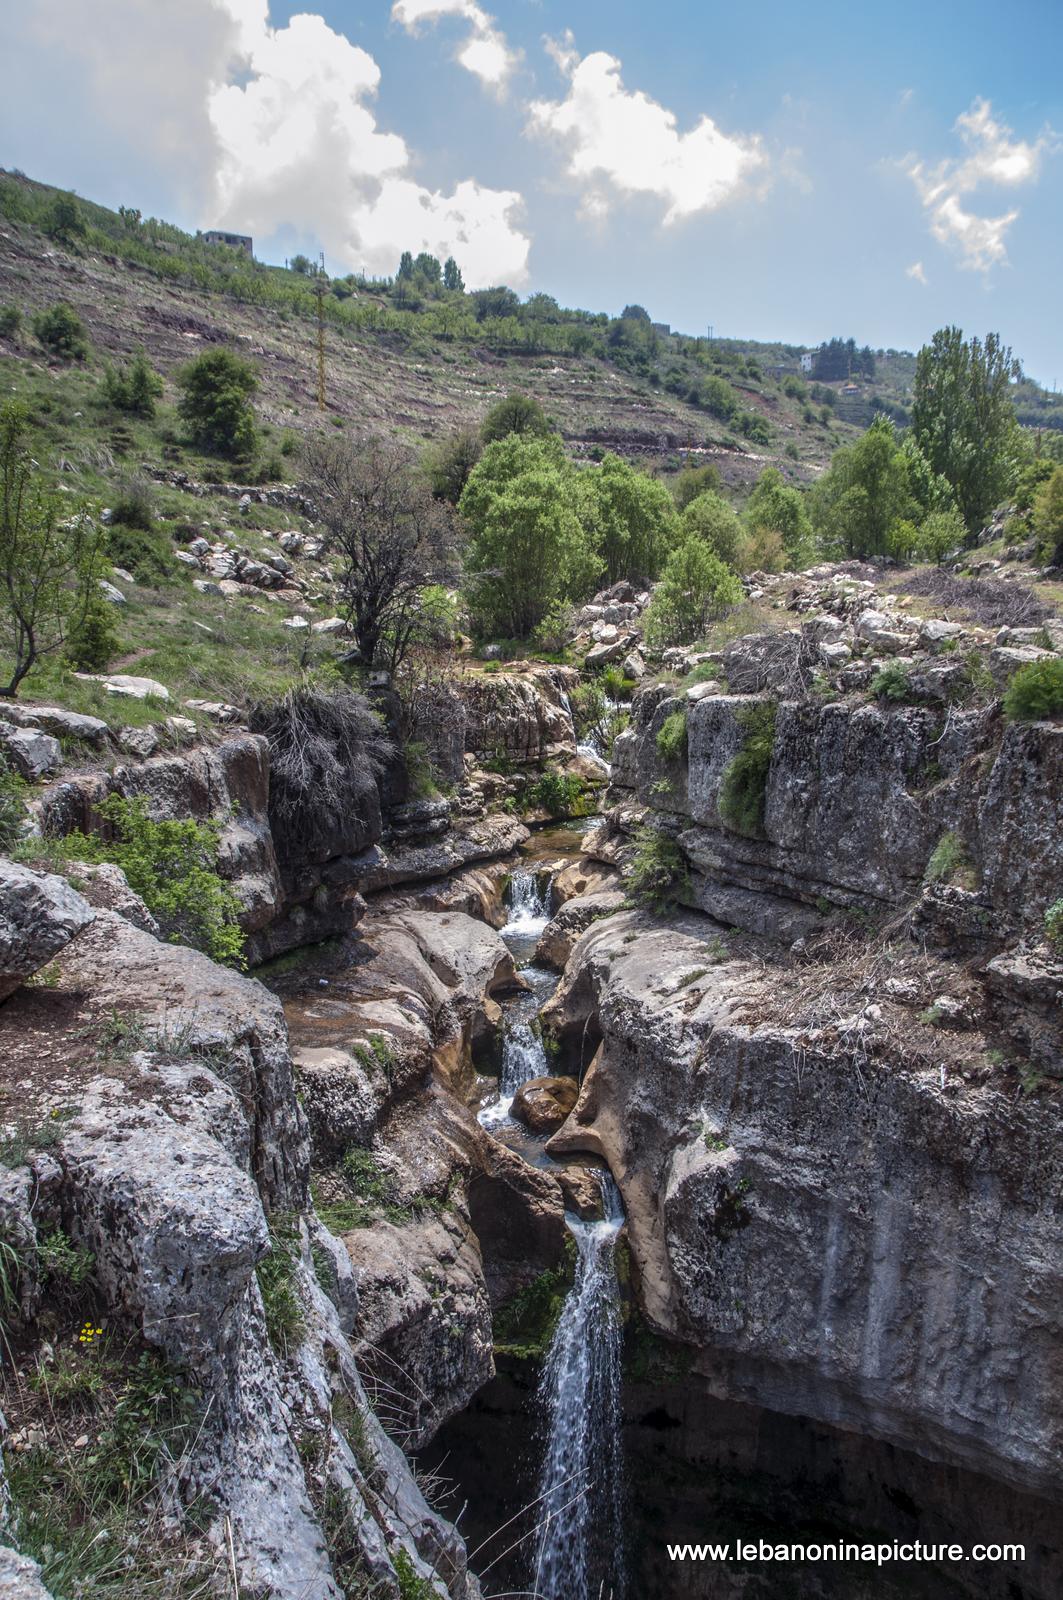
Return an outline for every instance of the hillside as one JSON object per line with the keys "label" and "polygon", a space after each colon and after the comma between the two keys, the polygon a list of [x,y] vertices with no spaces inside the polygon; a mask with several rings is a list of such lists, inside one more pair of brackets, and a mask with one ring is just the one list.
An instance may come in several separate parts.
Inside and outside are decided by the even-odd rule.
{"label": "hillside", "polygon": [[[317,306],[306,276],[231,259],[233,252],[213,249],[165,225],[137,224],[135,239],[119,214],[79,201],[89,224],[88,236],[66,245],[46,235],[39,224],[57,191],[5,173],[0,180],[0,303],[18,306],[25,319],[62,299],[72,305],[88,329],[94,355],[87,371],[98,378],[101,362],[126,357],[139,345],[165,376],[207,345],[230,342],[255,358],[260,368],[260,416],[276,430],[340,426],[396,431],[417,444],[464,424],[477,424],[496,399],[517,387],[541,400],[573,452],[612,449],[662,471],[675,470],[686,451],[713,457],[726,484],[741,490],[770,462],[798,483],[818,474],[835,450],[871,418],[870,392],[840,402],[836,418],[798,379],[795,347],[720,340],[708,352],[706,340],[658,339],[645,379],[627,370],[632,361],[595,354],[507,347],[528,337],[494,319],[437,333],[438,315],[392,309],[378,284],[326,302],[326,410],[317,409]],[[732,427],[685,397],[705,373],[727,378],[745,412],[762,416],[768,424],[769,442],[744,442]],[[42,353],[27,334],[18,345],[0,341],[0,369],[7,392],[35,384],[43,369]],[[891,403],[902,403],[912,358],[885,358],[875,388]],[[535,335],[534,345],[555,343],[548,324]],[[782,364],[793,370],[777,379],[770,370]],[[596,332],[607,319],[590,319]]]}

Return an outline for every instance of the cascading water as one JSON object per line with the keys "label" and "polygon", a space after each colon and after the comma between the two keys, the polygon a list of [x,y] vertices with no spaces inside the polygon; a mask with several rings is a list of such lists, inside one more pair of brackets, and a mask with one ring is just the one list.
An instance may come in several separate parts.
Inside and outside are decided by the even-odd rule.
{"label": "cascading water", "polygon": [[532,1572],[532,1593],[544,1600],[624,1600],[622,1444],[621,1440],[621,1320],[614,1248],[624,1219],[619,1193],[609,1173],[602,1173],[604,1220],[589,1222],[566,1218],[579,1252],[574,1285],[565,1301],[538,1390],[548,1432],[536,1513],[542,1524]]}
{"label": "cascading water", "polygon": [[528,1022],[513,1020],[504,1035],[498,1099],[482,1111],[479,1119],[484,1127],[492,1127],[506,1120],[509,1115],[516,1092],[525,1083],[537,1077],[548,1075],[550,1070],[542,1043]]}
{"label": "cascading water", "polygon": [[510,916],[501,931],[507,942],[536,937],[544,930],[548,918],[548,907],[536,874],[522,871],[512,873],[507,897]]}
{"label": "cascading water", "polygon": [[[540,1002],[543,983],[552,984],[552,976],[534,967],[523,965],[523,972],[531,986],[527,1008],[519,1002],[508,1006],[504,1030],[498,1099],[480,1111],[479,1120],[484,1127],[494,1128],[508,1120],[514,1096],[521,1085],[534,1078],[547,1075],[550,1070],[542,1043],[532,1024]],[[500,931],[521,965],[528,960],[549,918],[549,885],[544,890],[536,873],[519,871],[511,875],[507,896],[509,914],[507,922]]]}

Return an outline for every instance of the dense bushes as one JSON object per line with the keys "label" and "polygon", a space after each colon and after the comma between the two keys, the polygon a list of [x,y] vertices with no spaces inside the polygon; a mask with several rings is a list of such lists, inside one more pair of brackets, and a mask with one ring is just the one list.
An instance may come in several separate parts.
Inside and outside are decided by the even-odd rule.
{"label": "dense bushes", "polygon": [[692,643],[704,636],[711,622],[743,600],[743,590],[738,578],[700,538],[689,534],[668,557],[660,582],[644,615],[646,641],[654,648]]}
{"label": "dense bushes", "polygon": [[89,345],[83,324],[72,308],[63,301],[48,310],[40,312],[34,317],[32,325],[34,334],[47,351],[53,356],[63,361],[81,361],[86,359],[89,353]]}
{"label": "dense bushes", "polygon": [[138,350],[130,363],[117,369],[105,367],[102,386],[105,399],[114,409],[149,420],[155,416],[157,399],[163,391],[163,380],[151,366],[143,350]]}
{"label": "dense bushes", "polygon": [[687,863],[678,846],[664,834],[647,826],[636,836],[636,847],[626,878],[626,887],[635,903],[657,914],[662,914],[679,903],[689,886]]}
{"label": "dense bushes", "polygon": [[206,451],[234,459],[247,457],[253,453],[256,439],[251,398],[258,386],[254,370],[248,362],[226,349],[219,348],[204,352],[178,371],[176,381],[181,393],[179,413],[188,427],[193,443]]}
{"label": "dense bushes", "polygon": [[112,837],[71,833],[62,840],[63,854],[69,859],[93,862],[112,861],[122,869],[129,883],[157,919],[163,934],[173,942],[186,943],[225,964],[243,966],[243,935],[239,926],[240,903],[230,885],[217,874],[218,825],[212,821],[198,823],[190,819],[154,821],[149,816],[145,799],[128,800],[113,794],[99,807],[101,816],[113,831]]}
{"label": "dense bushes", "polygon": [[1006,715],[1013,720],[1031,721],[1063,715],[1063,658],[1044,658],[1021,666],[1008,683],[1003,702]]}

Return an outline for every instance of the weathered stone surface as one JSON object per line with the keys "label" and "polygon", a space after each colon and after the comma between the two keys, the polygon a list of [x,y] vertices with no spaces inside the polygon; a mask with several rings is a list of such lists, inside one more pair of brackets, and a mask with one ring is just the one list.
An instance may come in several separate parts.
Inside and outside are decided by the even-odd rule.
{"label": "weathered stone surface", "polygon": [[0,1002],[12,994],[27,978],[46,965],[92,922],[96,914],[86,900],[61,877],[38,873],[0,857]]}
{"label": "weathered stone surface", "polygon": [[515,671],[468,674],[460,681],[459,692],[466,711],[465,749],[483,759],[498,754],[518,763],[535,763],[566,755],[575,755],[575,733],[567,701],[568,691],[579,681],[575,670],[562,667],[536,667],[520,673]]}
{"label": "weathered stone surface", "polygon": [[859,1431],[1034,1493],[1059,1497],[1058,1465],[1063,1438],[1063,1334],[1058,1319],[1063,1233],[1057,1209],[1044,1203],[1063,1179],[1057,1110],[986,1089],[942,1084],[932,1063],[919,1070],[887,1056],[862,1058],[772,1022],[770,992],[758,963],[729,962],[708,971],[694,993],[668,978],[701,962],[692,919],[662,929],[629,914],[616,923],[590,927],[577,945],[549,1020],[555,1031],[589,1035],[598,1048],[575,1110],[548,1148],[564,1155],[587,1151],[607,1159],[623,1191],[641,1301],[654,1325],[697,1348],[696,1367],[711,1392]]}
{"label": "weathered stone surface", "polygon": [[514,1097],[512,1110],[515,1117],[536,1133],[551,1133],[560,1127],[576,1103],[578,1087],[575,1079],[563,1076],[548,1076],[530,1080],[521,1085]]}
{"label": "weathered stone surface", "polygon": [[58,739],[31,727],[17,727],[5,722],[0,722],[0,746],[9,763],[20,776],[34,783],[56,770],[62,764],[62,748]]}
{"label": "weathered stone surface", "polygon": [[169,691],[166,686],[156,680],[125,674],[107,674],[101,675],[75,674],[83,679],[101,683],[105,692],[118,696],[140,700],[153,697],[163,700],[169,700]]}
{"label": "weathered stone surface", "polygon": [[535,962],[558,971],[562,970],[580,933],[593,921],[612,915],[621,909],[625,902],[625,893],[614,888],[595,893],[584,893],[566,901],[545,928],[536,947]]}
{"label": "weathered stone surface", "polygon": [[5,1546],[0,1546],[0,1596],[5,1600],[51,1600],[50,1592],[46,1589],[40,1575],[41,1569],[34,1560]]}
{"label": "weathered stone surface", "polygon": [[13,703],[0,704],[0,720],[14,723],[19,726],[37,728],[57,737],[67,737],[98,746],[106,745],[110,730],[107,723],[99,718],[53,707],[24,706]]}

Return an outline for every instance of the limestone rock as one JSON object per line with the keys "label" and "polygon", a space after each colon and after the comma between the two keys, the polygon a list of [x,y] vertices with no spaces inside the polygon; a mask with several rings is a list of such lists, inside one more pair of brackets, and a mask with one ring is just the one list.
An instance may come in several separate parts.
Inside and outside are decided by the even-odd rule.
{"label": "limestone rock", "polygon": [[106,746],[110,731],[107,723],[99,718],[53,707],[25,706],[12,703],[0,705],[0,722],[11,722],[23,728],[38,728],[58,738],[66,737],[100,747]]}
{"label": "limestone rock", "polygon": [[86,900],[58,876],[38,873],[0,857],[0,1001],[6,998],[34,973],[49,963],[79,933],[93,922],[96,914]]}
{"label": "limestone rock", "polygon": [[90,674],[75,674],[87,681],[100,682],[105,692],[113,695],[141,700],[152,697],[162,700],[169,700],[169,690],[162,684],[156,680],[125,674],[96,675]]}
{"label": "limestone rock", "polygon": [[552,1133],[561,1126],[575,1105],[578,1095],[578,1087],[575,1079],[563,1076],[549,1076],[529,1080],[518,1089],[513,1101],[513,1115],[535,1133]]}
{"label": "limestone rock", "polygon": [[57,738],[30,727],[17,727],[5,722],[0,722],[0,747],[17,773],[33,783],[54,771],[62,764],[62,746]]}
{"label": "limestone rock", "polygon": [[557,971],[563,969],[577,938],[591,922],[613,915],[625,905],[625,894],[617,889],[608,889],[595,893],[584,893],[565,902],[543,930],[536,947],[535,961]]}
{"label": "limestone rock", "polygon": [[0,1596],[5,1600],[51,1600],[50,1592],[44,1586],[39,1565],[30,1558],[6,1546],[0,1546]]}

